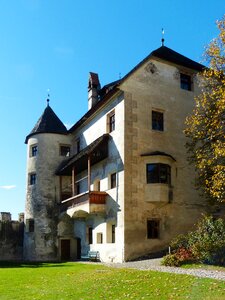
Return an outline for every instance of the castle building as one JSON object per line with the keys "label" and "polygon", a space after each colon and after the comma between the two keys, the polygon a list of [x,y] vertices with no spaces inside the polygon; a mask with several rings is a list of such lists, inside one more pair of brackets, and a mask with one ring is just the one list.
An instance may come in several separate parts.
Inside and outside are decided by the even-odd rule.
{"label": "castle building", "polygon": [[199,92],[196,78],[196,74],[203,69],[202,65],[193,61],[165,46],[161,46],[149,55],[121,79],[101,87],[98,74],[90,72],[88,86],[88,112],[68,130],[56,115],[48,104],[34,128],[26,138],[27,148],[27,193],[25,215],[24,258],[28,260],[74,260],[87,255],[88,251],[98,251],[101,260],[107,262],[121,262],[166,249],[172,238],[191,229],[202,213],[207,211],[208,207],[203,199],[199,197],[193,185],[195,175],[193,167],[188,164],[185,146],[184,125],[186,116],[191,113],[194,106],[194,98]]}

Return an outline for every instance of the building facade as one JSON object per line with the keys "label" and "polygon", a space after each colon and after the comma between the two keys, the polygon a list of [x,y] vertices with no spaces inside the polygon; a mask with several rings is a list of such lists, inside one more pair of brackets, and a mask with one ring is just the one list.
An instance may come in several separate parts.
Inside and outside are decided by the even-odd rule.
{"label": "building facade", "polygon": [[150,54],[124,77],[101,88],[97,73],[90,73],[88,87],[88,112],[68,130],[59,119],[48,104],[44,112],[31,132],[26,138],[27,148],[27,194],[25,215],[24,258],[28,260],[75,260],[87,255],[88,251],[98,251],[102,262],[121,262],[161,251],[167,248],[172,238],[191,229],[202,213],[208,210],[206,203],[198,195],[193,185],[195,174],[193,168],[188,164],[185,146],[184,125],[186,116],[191,112],[194,106],[194,98],[199,92],[196,78],[196,74],[202,70],[203,66],[162,45]]}

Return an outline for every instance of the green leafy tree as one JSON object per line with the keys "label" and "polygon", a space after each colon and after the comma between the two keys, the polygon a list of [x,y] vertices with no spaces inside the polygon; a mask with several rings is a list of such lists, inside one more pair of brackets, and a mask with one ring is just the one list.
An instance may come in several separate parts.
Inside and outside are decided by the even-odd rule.
{"label": "green leafy tree", "polygon": [[192,115],[187,118],[186,123],[186,128],[185,133],[188,138],[187,146],[190,162],[195,165],[197,173],[197,179],[196,184],[203,192],[206,197],[214,203],[219,202],[225,202],[225,14],[220,21],[217,21],[219,32],[218,36],[210,43],[205,52],[205,58],[208,66],[199,76],[199,82],[201,89],[201,93],[196,99],[196,104],[194,109]]}

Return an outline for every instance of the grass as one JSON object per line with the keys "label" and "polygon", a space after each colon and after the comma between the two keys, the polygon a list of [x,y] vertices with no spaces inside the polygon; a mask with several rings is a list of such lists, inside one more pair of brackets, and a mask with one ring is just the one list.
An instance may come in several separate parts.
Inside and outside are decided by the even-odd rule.
{"label": "grass", "polygon": [[40,264],[4,264],[0,265],[0,300],[27,299],[31,300],[38,299],[54,299],[58,300],[71,299],[79,300],[124,299],[131,299],[140,300],[147,299],[174,300],[178,299],[182,300],[187,299],[205,300],[214,299],[214,300],[225,299],[225,281],[220,281],[193,277],[193,276],[173,274],[148,271],[141,271],[129,269],[120,269],[108,268],[99,264],[70,263],[66,263],[50,264],[46,263]]}
{"label": "grass", "polygon": [[182,268],[189,269],[203,269],[207,270],[220,271],[225,272],[225,267],[220,266],[210,265],[198,263],[191,263],[189,264],[185,264],[181,265]]}

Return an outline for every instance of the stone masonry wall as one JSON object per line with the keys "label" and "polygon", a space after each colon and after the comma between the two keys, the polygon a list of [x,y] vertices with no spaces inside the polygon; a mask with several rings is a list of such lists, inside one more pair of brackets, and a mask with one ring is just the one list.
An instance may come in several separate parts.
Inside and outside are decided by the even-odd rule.
{"label": "stone masonry wall", "polygon": [[8,260],[15,261],[22,260],[23,258],[23,238],[24,224],[23,222],[15,221],[2,221],[1,219],[0,224],[0,261],[10,261]]}

